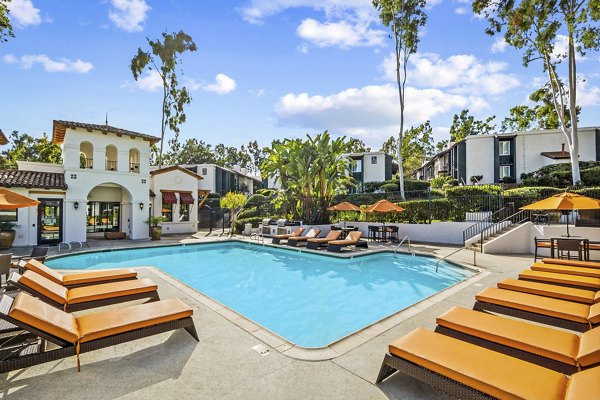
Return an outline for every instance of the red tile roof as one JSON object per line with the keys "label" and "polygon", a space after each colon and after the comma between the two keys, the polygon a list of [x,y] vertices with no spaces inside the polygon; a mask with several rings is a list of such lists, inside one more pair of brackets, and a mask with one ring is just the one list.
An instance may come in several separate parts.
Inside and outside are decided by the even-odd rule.
{"label": "red tile roof", "polygon": [[9,143],[8,139],[7,138],[2,131],[1,129],[0,131],[0,145],[5,145]]}
{"label": "red tile roof", "polygon": [[95,130],[104,133],[114,133],[118,136],[129,136],[133,138],[138,137],[148,141],[152,144],[159,142],[160,138],[152,136],[107,125],[103,125],[59,120],[53,120],[53,132],[52,141],[56,144],[61,144],[64,142],[64,138],[67,128],[75,129],[80,128],[89,131]]}
{"label": "red tile roof", "polygon": [[64,174],[59,173],[31,171],[17,170],[0,170],[0,186],[7,187],[43,188],[44,189],[62,189],[66,190],[67,186],[64,179]]}

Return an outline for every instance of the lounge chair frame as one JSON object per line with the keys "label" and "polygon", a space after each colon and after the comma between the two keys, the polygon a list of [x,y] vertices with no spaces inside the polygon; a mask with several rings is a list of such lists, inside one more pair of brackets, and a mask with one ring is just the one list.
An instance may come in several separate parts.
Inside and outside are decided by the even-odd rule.
{"label": "lounge chair frame", "polygon": [[444,392],[456,398],[471,400],[487,400],[495,398],[461,383],[448,378],[435,372],[391,354],[387,353],[384,358],[377,378],[375,383],[378,384],[397,371],[416,379]]}
{"label": "lounge chair frame", "polygon": [[[24,343],[21,351],[12,351],[12,357],[6,354],[2,355],[7,358],[0,358],[0,374],[68,357],[77,355],[75,344],[63,340],[10,317],[8,313],[14,300],[9,296],[1,296],[0,301],[0,318],[1,318],[40,338],[41,342],[38,348],[34,349],[30,343]],[[81,343],[79,353],[84,353],[147,337],[182,328],[186,330],[199,343],[199,338],[192,317],[187,317],[178,320],[149,326],[135,330],[102,338],[88,342]],[[46,351],[45,340],[60,346],[57,349]]]}
{"label": "lounge chair frame", "polygon": [[[131,301],[143,299],[148,299],[146,302],[160,301],[160,298],[157,290],[149,292],[137,293],[128,295],[96,300],[91,301],[65,305],[58,302],[22,284],[15,279],[14,273],[10,275],[8,282],[11,286],[30,294],[38,298],[46,303],[63,310],[67,312],[71,312],[106,306]],[[14,298],[17,295],[19,291],[14,291],[7,294]]]}
{"label": "lounge chair frame", "polygon": [[591,329],[592,327],[590,323],[581,323],[545,315],[522,310],[500,305],[484,302],[477,300],[473,307],[474,310],[498,313],[532,321],[544,324],[580,332],[585,332]]}
{"label": "lounge chair frame", "polygon": [[576,365],[568,364],[549,358],[512,347],[508,346],[476,336],[470,335],[466,333],[443,326],[437,325],[435,332],[473,344],[482,347],[533,363],[565,374],[570,375],[580,370]]}
{"label": "lounge chair frame", "polygon": [[367,241],[361,240],[360,240],[355,244],[342,245],[334,244],[328,244],[327,247],[328,251],[332,252],[341,253],[343,248],[348,247],[354,246],[356,248],[368,248],[368,244]]}

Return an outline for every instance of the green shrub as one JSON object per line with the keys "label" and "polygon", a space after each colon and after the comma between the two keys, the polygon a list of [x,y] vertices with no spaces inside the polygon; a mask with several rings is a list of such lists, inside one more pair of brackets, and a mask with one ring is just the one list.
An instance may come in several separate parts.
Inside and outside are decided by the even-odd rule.
{"label": "green shrub", "polygon": [[432,178],[430,181],[431,187],[436,188],[441,188],[448,184],[449,184],[453,177],[449,176],[440,176],[438,177]]}
{"label": "green shrub", "polygon": [[399,186],[396,182],[396,184],[392,183],[387,183],[380,186],[380,189],[387,193],[394,192],[398,192],[399,190]]}
{"label": "green shrub", "polygon": [[233,228],[234,233],[240,233],[243,231],[245,223],[251,223],[253,228],[256,228],[261,223],[263,218],[259,217],[256,217],[252,218],[236,219],[234,223]]}
{"label": "green shrub", "polygon": [[[419,191],[428,190],[430,186],[430,182],[414,179],[405,179],[404,184],[405,188],[404,186],[405,191]],[[398,181],[396,178],[396,182]],[[390,181],[386,181],[386,183],[388,182]]]}
{"label": "green shrub", "polygon": [[493,194],[497,195],[502,192],[502,188],[497,185],[479,185],[475,186],[459,186],[447,189],[446,194],[448,198],[478,195],[484,195]]}
{"label": "green shrub", "polygon": [[581,176],[582,182],[586,185],[595,186],[600,185],[600,166],[596,166],[594,167],[588,168],[581,170]]}
{"label": "green shrub", "polygon": [[251,208],[246,208],[240,212],[237,216],[238,219],[242,219],[258,217],[262,217],[262,212],[256,207],[249,207]]}
{"label": "green shrub", "polygon": [[371,193],[379,189],[381,185],[385,183],[386,182],[376,181],[372,181],[370,182],[365,182],[363,185],[363,191],[367,193]]}
{"label": "green shrub", "polygon": [[260,205],[266,203],[270,202],[269,201],[268,197],[262,194],[255,194],[251,196],[250,196],[247,201],[247,206],[255,206]]}

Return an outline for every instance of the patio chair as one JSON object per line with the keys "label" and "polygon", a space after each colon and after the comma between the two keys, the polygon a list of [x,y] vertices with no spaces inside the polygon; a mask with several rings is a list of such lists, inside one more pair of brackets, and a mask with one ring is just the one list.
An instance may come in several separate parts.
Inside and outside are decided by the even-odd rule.
{"label": "patio chair", "polygon": [[306,242],[310,239],[315,238],[317,238],[321,231],[320,229],[316,228],[311,228],[306,235],[296,237],[292,237],[288,238],[287,243],[287,245],[295,247],[301,242]]}
{"label": "patio chair", "polygon": [[305,229],[302,227],[300,227],[296,229],[290,234],[278,235],[274,235],[272,239],[272,244],[280,244],[282,240],[287,240],[292,237],[299,237],[303,233]]}
{"label": "patio chair", "polygon": [[337,240],[329,241],[327,247],[327,251],[336,252],[341,252],[342,248],[353,245],[357,247],[368,247],[367,242],[363,241],[361,243],[360,239],[363,233],[359,231],[353,231],[349,233],[347,238],[343,240]]}
{"label": "patio chair", "polygon": [[388,352],[384,358],[376,383],[379,383],[397,371],[421,381],[457,398],[470,399],[488,399],[492,398],[509,399],[583,399],[600,398],[600,368],[591,368],[568,377],[561,373],[494,351],[421,328],[419,328],[390,343]]}
{"label": "patio chair", "polygon": [[486,311],[503,314],[544,324],[582,332],[589,330],[600,324],[600,303],[590,305],[525,293],[495,288],[486,288],[476,296],[476,301],[473,308],[479,311]]}
{"label": "patio chair", "polygon": [[[4,351],[0,348],[0,373],[3,373],[72,356],[77,357],[77,370],[80,370],[79,354],[182,328],[186,330],[195,340],[199,341],[192,317],[194,310],[179,299],[175,298],[150,303],[135,305],[115,310],[92,313],[76,317],[73,315],[57,309],[21,291],[15,298],[5,295],[0,298],[0,318],[19,327],[26,333],[35,335],[40,338],[33,342],[27,341],[19,343],[18,336],[15,340],[18,345]],[[48,349],[45,341],[53,342],[58,348]]]}
{"label": "patio chair", "polygon": [[577,260],[583,260],[583,251],[581,241],[577,239],[556,239],[555,241],[556,243],[558,258],[563,258],[566,253],[567,259],[571,260],[571,253],[574,252],[577,254]]}
{"label": "patio chair", "polygon": [[524,270],[519,273],[519,280],[534,281],[550,283],[562,286],[591,290],[600,291],[600,278],[589,277],[577,275],[573,275],[562,273],[540,271],[538,270]]}
{"label": "patio chair", "polygon": [[534,262],[536,262],[538,258],[542,258],[543,257],[538,255],[538,249],[551,249],[552,247],[552,243],[550,239],[539,239],[536,237],[534,237],[534,247],[535,245],[534,252]]}
{"label": "patio chair", "polygon": [[315,250],[322,246],[327,246],[330,241],[337,240],[343,232],[340,230],[331,230],[325,237],[321,238],[314,238],[308,239],[307,244],[307,248]]}
{"label": "patio chair", "polygon": [[523,280],[511,279],[505,279],[497,283],[497,287],[501,289],[509,290],[533,294],[560,299],[586,304],[592,304],[600,302],[600,292],[598,291],[575,288],[562,286],[546,283]]}
{"label": "patio chair", "polygon": [[589,268],[573,266],[553,264],[541,263],[534,263],[529,267],[533,270],[549,272],[583,276],[600,278],[600,269],[594,268]]}
{"label": "patio chair", "polygon": [[586,261],[574,260],[570,260],[551,258],[542,258],[542,262],[546,264],[555,264],[571,266],[578,267],[595,268],[600,269],[600,262]]}
{"label": "patio chair", "polygon": [[519,320],[506,318],[459,307],[454,307],[436,319],[437,326],[435,331],[442,334],[515,357],[569,375],[581,370],[595,366],[600,362],[600,328],[595,328],[580,335],[566,331],[534,324]]}
{"label": "patio chair", "polygon": [[37,261],[43,262],[47,255],[49,248],[44,246],[34,246],[30,255],[28,256],[12,256],[12,262],[17,263],[20,261],[39,260]]}
{"label": "patio chair", "polygon": [[94,284],[112,282],[135,279],[137,278],[137,272],[132,269],[117,269],[93,270],[86,272],[67,274],[62,274],[36,260],[31,260],[28,262],[20,262],[19,267],[20,271],[31,270],[58,284],[69,288]]}
{"label": "patio chair", "polygon": [[0,286],[2,286],[2,276],[4,276],[6,281],[8,278],[11,266],[11,262],[12,254],[8,253],[9,254],[0,254]]}
{"label": "patio chair", "polygon": [[158,285],[148,278],[106,283],[73,288],[67,288],[31,271],[26,271],[22,276],[17,273],[12,273],[8,281],[10,285],[30,294],[53,306],[69,312],[99,307],[142,299],[146,299],[150,302],[159,300]]}

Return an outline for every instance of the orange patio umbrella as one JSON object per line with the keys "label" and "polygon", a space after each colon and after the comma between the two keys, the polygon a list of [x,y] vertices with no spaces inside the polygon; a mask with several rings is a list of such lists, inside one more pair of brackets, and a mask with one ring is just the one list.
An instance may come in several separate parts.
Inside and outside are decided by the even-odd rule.
{"label": "orange patio umbrella", "polygon": [[351,211],[360,212],[360,208],[357,206],[351,203],[347,202],[341,202],[341,203],[331,206],[326,209],[329,211]]}
{"label": "orange patio umbrella", "polygon": [[[595,199],[574,193],[564,192],[519,208],[525,210],[559,210],[564,211],[600,209],[600,201]],[[567,218],[567,237],[569,237],[569,232],[568,215]]]}
{"label": "orange patio umbrella", "polygon": [[372,205],[368,206],[365,210],[366,213],[370,213],[375,212],[380,213],[397,212],[401,212],[405,210],[401,207],[385,199],[382,199]]}
{"label": "orange patio umbrella", "polygon": [[22,208],[35,206],[41,203],[37,200],[33,199],[17,193],[13,191],[6,188],[0,187],[0,209],[9,209]]}

